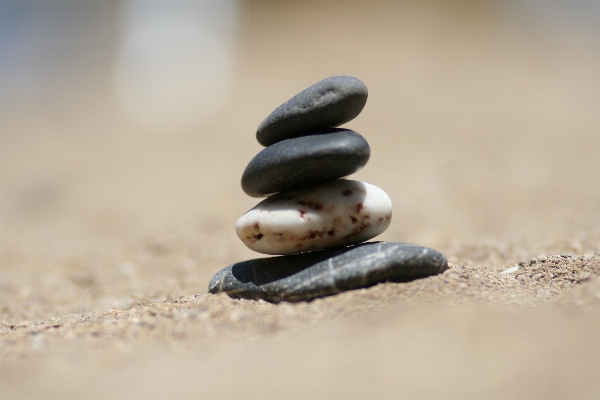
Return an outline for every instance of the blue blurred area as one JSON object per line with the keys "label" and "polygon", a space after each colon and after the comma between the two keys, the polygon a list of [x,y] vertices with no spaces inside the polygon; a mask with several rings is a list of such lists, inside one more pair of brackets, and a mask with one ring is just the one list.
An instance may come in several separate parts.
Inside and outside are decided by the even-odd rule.
{"label": "blue blurred area", "polygon": [[109,77],[107,73],[111,65],[114,52],[118,43],[118,21],[119,3],[115,1],[87,2],[56,1],[2,1],[0,11],[0,82],[2,93],[2,106],[33,106],[58,107],[85,100],[85,91],[74,94],[70,91],[83,87],[87,89],[91,96],[97,95],[97,90],[108,83]]}
{"label": "blue blurred area", "polygon": [[[270,3],[247,1],[92,1],[5,1],[0,6],[0,100],[3,113],[20,110],[56,112],[76,107],[116,103],[123,113],[148,128],[172,125],[178,121],[188,121],[192,125],[201,122],[194,114],[193,108],[203,110],[206,115],[212,115],[223,105],[230,90],[236,59],[236,26],[244,22],[244,14],[259,6],[268,11]],[[487,9],[486,15],[492,14],[496,20],[507,26],[507,35],[514,29],[524,40],[543,40],[546,34],[564,30],[564,39],[576,47],[581,36],[599,39],[600,2],[559,2],[483,1],[479,2],[457,2],[456,7],[469,16],[469,9]],[[281,57],[295,53],[294,45],[282,50]],[[436,15],[436,4],[426,6],[432,15]],[[274,12],[269,18],[276,20],[280,17]],[[282,29],[272,35],[287,35]],[[163,117],[157,118],[157,111],[164,113]],[[261,31],[262,26],[248,28]],[[289,38],[291,43],[302,38]],[[478,14],[472,13],[475,22]]]}
{"label": "blue blurred area", "polygon": [[[156,126],[156,108],[177,114],[182,105],[199,100],[189,92],[211,92],[204,87],[213,84],[211,104],[220,104],[215,98],[218,88],[226,89],[228,76],[221,78],[214,75],[225,74],[232,70],[228,58],[235,29],[237,1],[165,2],[125,1],[3,1],[0,10],[0,80],[3,110],[30,108],[30,111],[41,109],[53,112],[72,107],[91,106],[112,101],[116,90],[119,104],[136,119],[148,119]],[[174,115],[166,124],[190,115]],[[172,104],[174,98],[180,99],[180,104]],[[204,77],[204,81],[198,83],[199,77]]]}

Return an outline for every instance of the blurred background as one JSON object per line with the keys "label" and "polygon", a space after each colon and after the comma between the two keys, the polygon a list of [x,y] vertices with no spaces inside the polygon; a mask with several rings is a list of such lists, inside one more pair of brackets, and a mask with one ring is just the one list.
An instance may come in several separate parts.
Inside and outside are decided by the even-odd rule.
{"label": "blurred background", "polygon": [[361,115],[344,126],[361,133],[371,144],[371,161],[352,178],[375,184],[389,193],[394,205],[393,221],[381,240],[413,242],[439,249],[453,261],[496,268],[550,252],[583,253],[600,252],[600,3],[491,1],[448,2],[340,1],[316,2],[288,1],[1,1],[0,6],[0,237],[1,243],[0,320],[44,318],[63,313],[123,307],[139,298],[162,299],[206,292],[208,281],[217,270],[233,262],[258,257],[237,239],[233,227],[238,217],[260,200],[247,197],[240,188],[241,173],[251,158],[263,148],[255,140],[256,127],[278,105],[313,83],[333,75],[352,75],[366,82],[370,97]]}

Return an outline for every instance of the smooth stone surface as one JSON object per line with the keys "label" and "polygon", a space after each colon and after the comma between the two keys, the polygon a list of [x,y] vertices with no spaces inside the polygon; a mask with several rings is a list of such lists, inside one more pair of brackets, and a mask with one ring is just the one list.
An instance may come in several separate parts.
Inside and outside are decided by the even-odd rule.
{"label": "smooth stone surface", "polygon": [[307,301],[353,289],[368,287],[385,281],[407,281],[441,273],[448,268],[447,260],[441,253],[428,248],[405,243],[381,242],[359,244],[351,247],[330,249],[279,257],[256,259],[233,264],[219,271],[212,279],[209,285],[209,292],[215,294],[223,291],[233,298],[262,299],[272,302],[288,301],[292,302]]}
{"label": "smooth stone surface", "polygon": [[358,79],[350,76],[335,76],[325,79],[306,89],[293,97],[273,111],[259,126],[256,136],[259,143],[266,147],[282,140],[311,134],[312,131],[339,126],[355,118],[362,110],[367,101],[368,93],[366,85]]}
{"label": "smooth stone surface", "polygon": [[256,155],[250,162],[243,173],[241,183],[244,192],[253,197],[261,197],[295,187],[314,184],[347,176],[359,170],[367,163],[370,156],[370,148],[366,140],[359,134],[353,131],[344,129],[330,129],[314,135],[295,138],[282,141],[266,148]]}
{"label": "smooth stone surface", "polygon": [[275,255],[282,255],[361,243],[383,233],[389,226],[392,214],[392,203],[388,195],[381,189],[371,184],[350,180],[336,180],[300,189],[293,189],[279,193],[266,199],[239,218],[235,226],[236,232],[241,241],[249,248],[260,253]]}

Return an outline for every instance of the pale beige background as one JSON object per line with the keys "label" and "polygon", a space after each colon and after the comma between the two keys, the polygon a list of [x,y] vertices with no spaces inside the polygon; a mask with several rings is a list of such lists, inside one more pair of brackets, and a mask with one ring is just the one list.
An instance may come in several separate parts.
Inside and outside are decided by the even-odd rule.
{"label": "pale beige background", "polygon": [[[541,398],[592,398],[598,364],[600,290],[595,276],[580,309],[568,301],[545,305],[522,296],[522,306],[508,306],[465,297],[454,307],[440,299],[405,304],[393,296],[396,286],[368,301],[356,294],[310,305],[274,306],[203,297],[190,304],[218,317],[241,308],[254,323],[246,335],[233,316],[216,333],[177,321],[179,331],[128,333],[134,317],[123,315],[105,324],[121,330],[118,339],[83,329],[73,321],[115,310],[120,311],[166,301],[206,292],[209,278],[225,265],[257,256],[236,239],[233,227],[238,217],[258,201],[243,194],[239,181],[246,163],[262,148],[253,137],[257,126],[278,104],[320,79],[339,74],[356,76],[367,84],[370,97],[362,114],[345,126],[362,134],[371,144],[371,161],[352,178],[375,184],[389,193],[395,207],[391,227],[379,239],[417,243],[441,250],[453,264],[497,270],[546,254],[591,254],[600,252],[600,26],[595,20],[596,8],[520,6],[499,2],[437,3],[372,2],[284,3],[244,2],[235,10],[226,34],[223,76],[211,69],[207,81],[225,79],[213,105],[204,98],[196,98],[198,109],[211,108],[204,118],[178,119],[157,107],[129,115],[115,88],[124,33],[120,4],[95,5],[92,13],[80,3],[80,38],[75,58],[49,65],[55,72],[44,75],[44,65],[53,55],[28,55],[45,78],[33,92],[10,92],[17,77],[3,64],[1,132],[1,243],[0,320],[2,324],[2,392],[34,398],[46,390],[70,396],[141,398],[159,393],[166,396],[325,397],[423,397],[442,395],[459,398],[528,395]],[[15,332],[15,326],[26,330],[53,317],[71,322],[47,341]],[[281,327],[260,329],[262,321],[288,315]],[[203,74],[202,59],[183,60]],[[175,322],[166,316],[155,323],[163,327]],[[40,47],[60,54],[61,46]],[[328,319],[353,321],[328,324]]]}

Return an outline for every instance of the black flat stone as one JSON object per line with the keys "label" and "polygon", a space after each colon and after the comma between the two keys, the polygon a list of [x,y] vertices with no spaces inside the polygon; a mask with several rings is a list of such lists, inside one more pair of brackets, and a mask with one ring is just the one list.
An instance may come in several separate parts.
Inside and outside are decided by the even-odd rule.
{"label": "black flat stone", "polygon": [[291,188],[318,183],[347,176],[361,169],[368,161],[370,154],[370,149],[366,140],[356,132],[344,129],[330,129],[314,135],[285,140],[277,143],[264,149],[253,158],[247,166],[242,177],[241,184],[244,192],[253,197],[260,197]]}
{"label": "black flat stone", "polygon": [[349,290],[372,286],[378,283],[389,281],[403,282],[441,273],[448,268],[447,260],[441,253],[425,247],[404,243],[382,242],[370,242],[352,246],[277,257],[256,259],[233,264],[219,271],[212,279],[209,285],[209,292],[214,294],[224,292],[233,298],[262,299],[275,303],[283,301],[294,302],[307,301]]}
{"label": "black flat stone", "polygon": [[353,119],[359,115],[367,101],[368,93],[366,85],[358,79],[350,76],[335,76],[325,79],[306,89],[293,97],[273,111],[259,126],[256,135],[258,142],[266,147],[282,140],[307,135],[316,130],[337,127]]}

